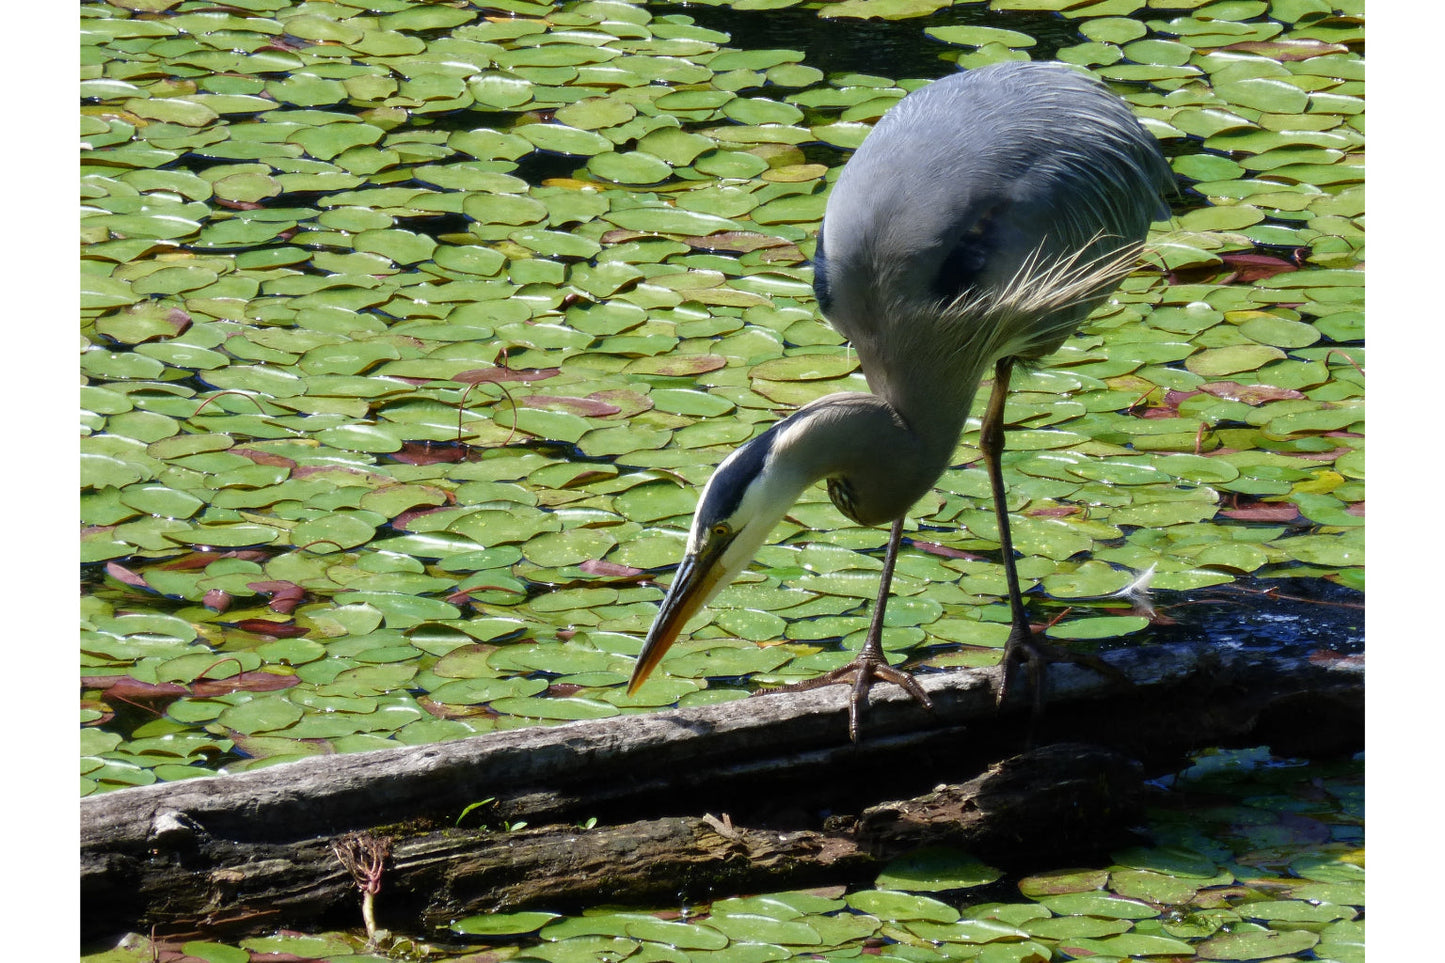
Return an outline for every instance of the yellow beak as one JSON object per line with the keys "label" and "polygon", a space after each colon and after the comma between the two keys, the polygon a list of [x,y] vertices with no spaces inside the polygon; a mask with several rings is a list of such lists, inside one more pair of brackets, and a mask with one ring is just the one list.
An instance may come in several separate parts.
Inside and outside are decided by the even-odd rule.
{"label": "yellow beak", "polygon": [[634,668],[627,691],[629,695],[635,694],[672,645],[687,622],[710,600],[729,574],[719,562],[725,545],[709,545],[699,554],[687,554],[680,564],[670,588],[648,633]]}

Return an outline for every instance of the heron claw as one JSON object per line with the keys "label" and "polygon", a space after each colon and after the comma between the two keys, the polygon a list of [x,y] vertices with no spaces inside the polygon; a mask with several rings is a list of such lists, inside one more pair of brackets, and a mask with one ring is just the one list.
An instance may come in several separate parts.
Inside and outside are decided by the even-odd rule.
{"label": "heron claw", "polygon": [[875,681],[890,682],[901,687],[918,702],[931,711],[934,707],[932,701],[912,674],[890,666],[881,656],[865,651],[850,663],[816,678],[761,691],[768,693],[809,691],[829,685],[847,682],[852,685],[849,706],[849,739],[856,743],[859,737],[861,712],[866,704],[868,691]]}
{"label": "heron claw", "polygon": [[1015,662],[1023,662],[1027,677],[1027,683],[1032,695],[1032,715],[1036,719],[1042,714],[1044,707],[1045,681],[1045,665],[1053,663],[1069,663],[1084,666],[1116,682],[1133,685],[1132,680],[1119,669],[1093,654],[1073,652],[1040,641],[1029,626],[1015,625],[1006,643],[1002,661],[1002,680],[997,693],[996,704],[1002,706],[1014,688],[1012,667]]}

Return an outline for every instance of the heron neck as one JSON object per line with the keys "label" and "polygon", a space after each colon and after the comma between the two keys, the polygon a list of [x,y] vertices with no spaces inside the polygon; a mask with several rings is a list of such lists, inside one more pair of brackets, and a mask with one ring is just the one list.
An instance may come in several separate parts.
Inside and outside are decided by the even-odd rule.
{"label": "heron neck", "polygon": [[[822,478],[831,481],[830,494],[839,508],[861,524],[882,524],[900,517],[928,490],[951,461],[967,412],[937,411],[931,417],[911,419],[883,398],[867,393],[849,392],[829,395],[802,408],[780,426],[774,454],[799,490]],[[927,426],[925,431],[916,430],[914,424]]]}

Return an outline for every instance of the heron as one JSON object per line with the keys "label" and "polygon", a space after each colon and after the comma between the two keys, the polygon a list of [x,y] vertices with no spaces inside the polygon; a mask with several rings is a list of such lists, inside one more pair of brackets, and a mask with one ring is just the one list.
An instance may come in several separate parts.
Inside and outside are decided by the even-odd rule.
{"label": "heron", "polygon": [[784,690],[851,683],[849,735],[857,741],[861,709],[875,680],[896,683],[929,709],[933,703],[910,673],[889,665],[882,648],[884,616],[907,511],[950,467],[981,382],[992,371],[992,385],[977,442],[988,475],[1011,614],[997,701],[1007,697],[1011,667],[1022,664],[1040,711],[1045,663],[1067,658],[1035,637],[1022,597],[1012,543],[1002,471],[1005,403],[1013,370],[1053,352],[1136,266],[1151,221],[1167,218],[1172,175],[1156,140],[1105,84],[1064,64],[1026,61],[995,64],[954,74],[913,91],[888,110],[843,167],[826,203],[813,257],[815,298],[825,319],[853,345],[870,392],[838,392],[808,403],[732,452],[716,469],[700,495],[682,559],[637,658],[628,691],[635,694],[692,617],[744,568],[804,490],[820,480],[840,513],[862,526],[891,525],[869,629],[857,658],[841,668]]}

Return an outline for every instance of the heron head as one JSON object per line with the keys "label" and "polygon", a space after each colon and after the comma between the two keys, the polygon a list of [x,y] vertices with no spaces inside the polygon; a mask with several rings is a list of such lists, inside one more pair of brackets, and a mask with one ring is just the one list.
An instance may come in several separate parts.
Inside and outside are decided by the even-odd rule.
{"label": "heron head", "polygon": [[794,503],[805,486],[815,479],[799,472],[786,455],[789,420],[777,424],[736,451],[720,464],[702,491],[689,534],[686,551],[638,657],[628,688],[629,695],[637,690],[660,661],[688,621],[747,566],[772,529]]}

